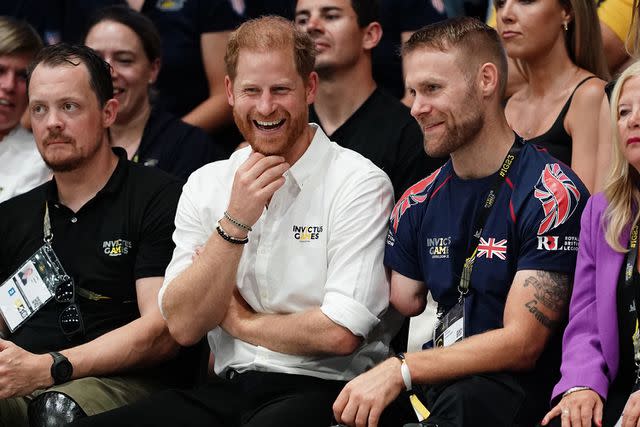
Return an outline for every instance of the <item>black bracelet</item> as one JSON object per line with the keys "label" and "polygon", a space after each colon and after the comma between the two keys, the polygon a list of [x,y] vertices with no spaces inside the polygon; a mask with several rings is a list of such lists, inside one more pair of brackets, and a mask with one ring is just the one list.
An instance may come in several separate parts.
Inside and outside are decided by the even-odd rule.
{"label": "black bracelet", "polygon": [[237,226],[248,231],[252,231],[252,227],[242,223],[229,215],[228,211],[224,211],[224,216],[228,221]]}
{"label": "black bracelet", "polygon": [[228,234],[221,226],[219,222],[216,225],[216,230],[221,237],[228,242],[232,243],[233,244],[245,244],[249,241],[248,237],[242,238],[242,239],[234,237]]}

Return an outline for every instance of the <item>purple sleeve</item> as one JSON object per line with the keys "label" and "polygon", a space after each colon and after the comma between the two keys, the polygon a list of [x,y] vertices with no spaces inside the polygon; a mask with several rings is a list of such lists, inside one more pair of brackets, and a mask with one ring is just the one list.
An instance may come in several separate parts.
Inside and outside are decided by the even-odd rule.
{"label": "purple sleeve", "polygon": [[602,398],[606,399],[610,380],[606,373],[607,367],[599,338],[596,305],[596,259],[595,255],[596,241],[601,230],[599,210],[593,208],[595,197],[590,199],[582,216],[581,225],[580,242],[573,290],[570,306],[569,321],[563,339],[561,374],[561,379],[554,389],[552,395],[552,400],[559,396],[565,391],[574,386],[588,386],[597,392]]}

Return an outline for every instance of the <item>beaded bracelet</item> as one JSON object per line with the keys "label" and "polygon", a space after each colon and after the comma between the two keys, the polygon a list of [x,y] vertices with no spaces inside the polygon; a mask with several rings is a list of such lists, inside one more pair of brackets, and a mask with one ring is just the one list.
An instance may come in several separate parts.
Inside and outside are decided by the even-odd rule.
{"label": "beaded bracelet", "polygon": [[252,231],[252,227],[242,223],[229,215],[227,211],[224,211],[224,216],[228,221],[237,226],[248,231]]}
{"label": "beaded bracelet", "polygon": [[249,241],[248,237],[242,238],[237,238],[230,235],[223,229],[219,222],[216,225],[216,230],[221,237],[228,242],[235,244],[245,244]]}

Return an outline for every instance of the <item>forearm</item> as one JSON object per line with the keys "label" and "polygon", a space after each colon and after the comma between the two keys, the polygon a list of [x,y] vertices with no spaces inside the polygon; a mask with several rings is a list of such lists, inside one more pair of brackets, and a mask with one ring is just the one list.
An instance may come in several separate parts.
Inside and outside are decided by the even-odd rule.
{"label": "forearm", "polygon": [[168,359],[176,354],[179,347],[171,337],[160,315],[157,311],[133,321],[119,328],[109,332],[85,344],[65,350],[61,352],[68,358],[74,367],[73,378],[81,378],[89,376],[106,375],[128,371],[135,368],[150,366]]}
{"label": "forearm", "polygon": [[235,336],[254,345],[261,346],[281,353],[306,356],[327,355],[349,355],[360,345],[361,338],[354,335],[347,329],[335,323],[322,312],[319,307],[292,314],[268,314],[258,313],[254,315],[250,321],[241,323],[236,331],[230,332]]}
{"label": "forearm", "polygon": [[532,368],[539,355],[539,351],[532,346],[527,345],[527,340],[523,340],[516,331],[509,331],[503,328],[490,331],[467,338],[449,347],[409,353],[406,354],[407,363],[410,369],[413,382],[417,384],[434,384],[471,375],[482,373],[508,371],[525,371]]}
{"label": "forearm", "polygon": [[[210,330],[216,327],[223,319],[227,309],[232,292],[236,285],[237,268],[244,246],[227,242],[215,231],[207,241],[202,251],[189,267],[168,284],[160,303],[171,335],[182,345],[192,345]],[[224,230],[236,237],[246,236],[246,231],[242,234],[242,230],[225,220],[222,220]]]}
{"label": "forearm", "polygon": [[232,113],[224,92],[217,93],[219,94],[212,95],[196,107],[181,119],[185,122],[203,129],[208,132],[213,132],[232,122]]}

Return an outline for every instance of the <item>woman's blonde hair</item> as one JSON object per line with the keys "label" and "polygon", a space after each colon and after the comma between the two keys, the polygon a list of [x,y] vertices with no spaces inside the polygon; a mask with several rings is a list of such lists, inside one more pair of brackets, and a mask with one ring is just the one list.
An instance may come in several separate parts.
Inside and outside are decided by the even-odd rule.
{"label": "woman's blonde hair", "polygon": [[608,203],[604,216],[605,238],[608,244],[615,250],[619,252],[626,252],[627,248],[622,246],[620,242],[623,233],[628,226],[637,222],[639,217],[640,195],[638,188],[640,181],[640,176],[634,167],[630,165],[624,154],[617,125],[619,116],[618,111],[618,106],[623,87],[626,81],[634,77],[640,76],[640,61],[636,61],[621,74],[616,83],[612,92],[610,109],[612,128],[612,166],[605,186],[604,193]]}

